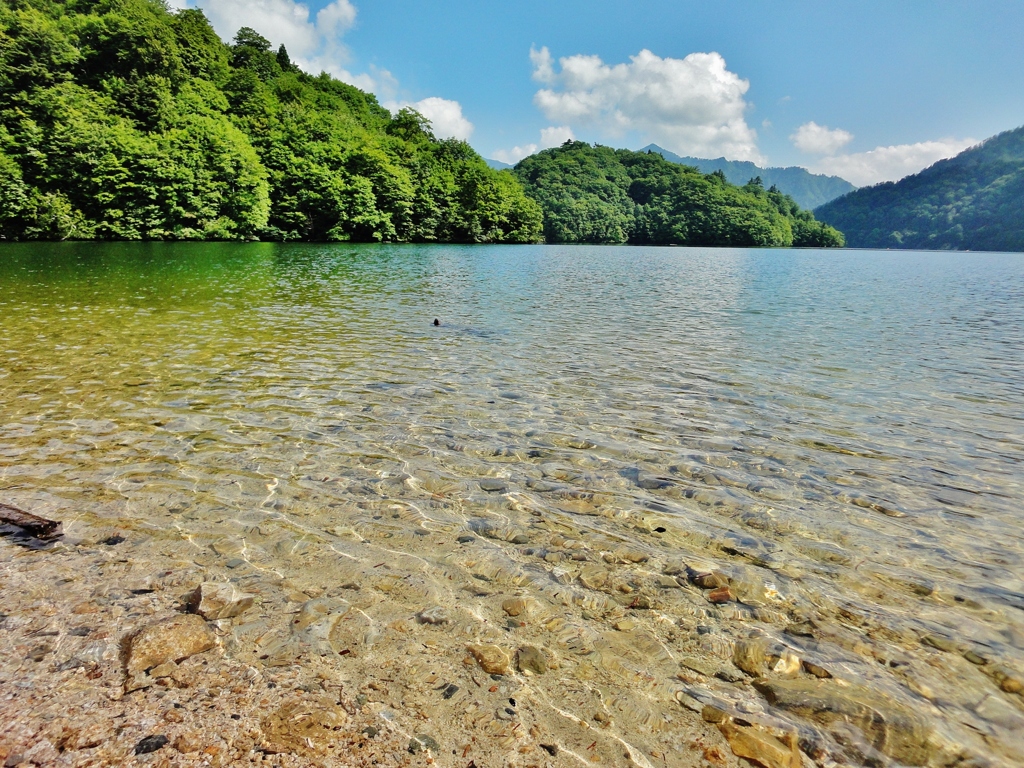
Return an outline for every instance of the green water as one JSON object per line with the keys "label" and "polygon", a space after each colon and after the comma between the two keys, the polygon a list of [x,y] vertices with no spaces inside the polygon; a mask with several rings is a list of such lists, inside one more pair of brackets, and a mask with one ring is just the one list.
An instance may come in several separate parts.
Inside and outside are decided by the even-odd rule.
{"label": "green water", "polygon": [[[70,537],[113,525],[153,537],[133,552],[142,563],[182,557],[228,579],[289,579],[322,586],[357,577],[369,580],[383,556],[420,580],[414,595],[382,590],[365,615],[436,603],[476,615],[489,609],[461,587],[486,580],[557,606],[582,638],[627,594],[651,592],[674,638],[657,621],[645,629],[670,656],[636,660],[653,679],[672,680],[681,653],[717,653],[755,627],[922,712],[975,754],[1014,755],[1024,707],[992,683],[993,664],[1019,665],[1024,652],[1024,262],[1020,255],[557,247],[368,247],[284,245],[48,244],[0,247],[0,500],[63,519]],[[769,585],[767,598],[716,608],[697,590],[658,592],[657,579],[683,564]],[[812,645],[783,631],[807,616],[855,635],[869,650],[854,651],[826,631]],[[932,663],[939,653],[920,642],[939,635],[983,656],[990,665]],[[454,539],[481,522],[523,536],[487,535],[485,552],[470,556]],[[590,642],[582,658],[631,657],[616,635]],[[596,585],[586,574],[595,562],[619,574],[630,591]],[[646,694],[636,712],[682,711],[676,703]],[[642,565],[603,556],[623,549],[646,554]],[[482,490],[481,478],[500,478],[499,490]],[[992,697],[1009,707],[991,716]]]}

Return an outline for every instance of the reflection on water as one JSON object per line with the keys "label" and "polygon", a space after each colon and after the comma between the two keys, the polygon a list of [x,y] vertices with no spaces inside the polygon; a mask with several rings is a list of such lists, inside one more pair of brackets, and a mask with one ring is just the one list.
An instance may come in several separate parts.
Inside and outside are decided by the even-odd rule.
{"label": "reflection on water", "polygon": [[[557,670],[520,679],[553,729],[569,715],[591,721],[582,691],[598,691],[617,739],[606,749],[671,758],[678,721],[697,718],[680,701],[777,718],[800,728],[803,751],[819,759],[951,764],[966,754],[1011,764],[1021,753],[1024,703],[1011,684],[1024,670],[1024,533],[1020,523],[1024,456],[1024,261],[1017,255],[528,247],[515,248],[65,244],[3,247],[0,258],[0,500],[62,518],[71,534],[110,529],[139,532],[124,549],[141,565],[181,559],[263,594],[260,642],[238,621],[236,653],[270,665],[295,661],[294,637],[272,621],[274,603],[359,585],[344,594],[362,615],[345,663],[370,676],[409,640],[394,624],[434,639],[436,654],[459,667],[466,642],[541,647]],[[819,711],[790,706],[739,661],[753,632],[806,662],[797,679],[823,686],[809,668],[869,688],[896,712],[923,719],[922,735],[896,739],[875,721],[854,738]],[[735,600],[716,605],[694,577],[715,570],[729,578]],[[511,622],[502,605],[511,596],[530,598],[537,617]],[[458,698],[452,700],[451,730],[481,727]],[[436,606],[447,629],[410,618]]]}

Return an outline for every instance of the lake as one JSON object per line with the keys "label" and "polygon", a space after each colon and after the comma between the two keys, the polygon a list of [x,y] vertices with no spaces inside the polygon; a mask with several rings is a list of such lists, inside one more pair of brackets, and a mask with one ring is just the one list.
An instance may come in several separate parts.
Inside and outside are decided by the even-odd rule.
{"label": "lake", "polygon": [[[258,597],[256,606],[222,627],[226,652],[267,676],[316,669],[356,688],[379,678],[365,705],[404,733],[431,733],[446,753],[486,733],[494,766],[537,740],[614,765],[626,752],[637,765],[694,765],[706,705],[766,728],[797,728],[802,750],[819,760],[943,765],[978,756],[1011,766],[1024,748],[1024,525],[1024,255],[1008,254],[528,246],[518,247],[291,245],[29,244],[0,247],[0,501],[65,522],[65,542],[42,553],[0,542],[0,566],[36,577],[59,565],[70,573],[57,595],[3,593],[0,614],[28,616],[42,599],[67,607],[117,583],[143,600],[107,618],[119,632],[139,616],[169,611],[178,595],[202,581],[228,581]],[[510,670],[493,683],[478,665],[485,644],[504,649]],[[289,619],[309,601],[327,617],[298,633]],[[79,654],[87,639],[71,637],[53,656]],[[114,665],[115,651],[100,647],[95,658]]]}

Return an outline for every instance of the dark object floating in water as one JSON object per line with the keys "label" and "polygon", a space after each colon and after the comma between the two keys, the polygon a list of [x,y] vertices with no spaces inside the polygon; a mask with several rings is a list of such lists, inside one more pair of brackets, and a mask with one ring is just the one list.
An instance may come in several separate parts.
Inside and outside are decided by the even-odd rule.
{"label": "dark object floating in water", "polygon": [[113,535],[102,541],[101,543],[108,546],[115,546],[119,544],[124,542],[126,538],[118,534],[117,535]]}
{"label": "dark object floating in water", "polygon": [[435,318],[433,322],[433,324],[435,327],[440,326],[440,322],[439,319]]}
{"label": "dark object floating in water", "polygon": [[26,512],[6,504],[0,503],[0,523],[12,525],[22,529],[38,539],[54,539],[63,535],[62,522],[49,520]]}
{"label": "dark object floating in water", "polygon": [[143,738],[136,746],[134,751],[136,755],[149,754],[157,751],[165,746],[169,741],[168,737],[164,735],[156,735]]}

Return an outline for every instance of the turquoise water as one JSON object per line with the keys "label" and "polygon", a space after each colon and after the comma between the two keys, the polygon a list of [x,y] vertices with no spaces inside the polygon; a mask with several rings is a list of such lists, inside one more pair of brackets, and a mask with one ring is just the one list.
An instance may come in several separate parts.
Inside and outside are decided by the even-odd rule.
{"label": "turquoise water", "polygon": [[[213,570],[239,555],[259,574],[328,581],[337,560],[364,562],[359,547],[387,534],[389,554],[420,574],[430,601],[456,607],[463,598],[437,574],[489,578],[563,607],[570,625],[589,626],[590,598],[615,602],[622,590],[587,587],[587,563],[605,563],[660,599],[660,614],[693,631],[669,641],[656,622],[644,629],[673,653],[720,652],[708,635],[730,642],[753,628],[793,644],[785,628],[806,618],[857,636],[858,650],[823,628],[809,653],[932,718],[966,749],[1005,758],[1017,747],[1012,730],[1024,722],[1021,698],[998,691],[995,668],[1019,666],[1024,648],[1024,256],[1008,254],[576,247],[371,247],[283,245],[4,245],[0,254],[0,500],[60,516],[72,533],[108,524],[159,534],[160,550],[140,547],[137,557],[194,557]],[[658,592],[654,578],[684,566],[768,584],[768,597],[716,609],[690,586],[687,599]],[[478,529],[481,518],[525,536],[487,536],[488,557],[465,559],[443,535]],[[646,553],[643,567],[602,557],[623,547]],[[920,641],[929,636],[948,638],[960,651],[943,653]],[[315,554],[300,559],[283,544],[298,535]],[[389,611],[402,601],[385,590],[376,605]],[[481,490],[481,477],[501,480],[498,491]],[[966,650],[982,655],[985,665],[962,662]],[[554,598],[553,585],[577,596]],[[992,716],[993,696],[1006,706]]]}

